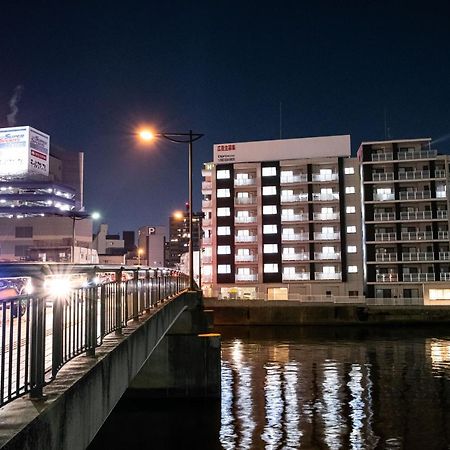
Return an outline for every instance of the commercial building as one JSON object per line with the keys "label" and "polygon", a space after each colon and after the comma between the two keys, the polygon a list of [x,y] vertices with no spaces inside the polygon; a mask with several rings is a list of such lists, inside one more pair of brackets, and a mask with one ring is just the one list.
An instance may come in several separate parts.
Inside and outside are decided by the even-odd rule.
{"label": "commercial building", "polygon": [[92,221],[83,206],[83,152],[69,152],[50,144],[50,136],[28,126],[0,128],[0,261],[16,261],[97,262],[96,252],[91,250],[92,234]]}
{"label": "commercial building", "polygon": [[311,296],[361,296],[363,292],[362,248],[359,161],[350,157],[350,135],[225,144],[214,145],[214,163],[206,164],[203,170],[203,229],[202,280],[206,290],[223,298],[259,298],[278,299]]}
{"label": "commercial building", "polygon": [[261,298],[274,299],[322,297],[412,298],[442,304],[450,299],[450,260],[447,186],[449,182],[449,157],[431,149],[431,139],[363,142],[356,157],[351,157],[349,135],[311,138],[222,144],[214,146],[214,162],[205,164],[203,170],[203,226],[202,279],[204,290],[211,295],[226,298]]}
{"label": "commercial building", "polygon": [[368,297],[401,298],[424,298],[425,303],[441,300],[450,299],[449,200],[448,196],[449,172],[449,156],[439,154],[431,145],[431,138],[408,140],[394,140],[374,142],[363,142],[357,152],[362,164],[363,196],[363,215],[367,293]]}
{"label": "commercial building", "polygon": [[[181,255],[189,252],[189,205],[186,204],[186,211],[175,211],[169,218],[169,238],[165,245],[165,267],[179,267]],[[200,243],[202,230],[202,213],[193,213],[193,251],[198,251],[200,247]]]}
{"label": "commercial building", "polygon": [[148,265],[154,267],[164,267],[165,238],[165,228],[160,226],[144,226],[138,229],[138,264]]}

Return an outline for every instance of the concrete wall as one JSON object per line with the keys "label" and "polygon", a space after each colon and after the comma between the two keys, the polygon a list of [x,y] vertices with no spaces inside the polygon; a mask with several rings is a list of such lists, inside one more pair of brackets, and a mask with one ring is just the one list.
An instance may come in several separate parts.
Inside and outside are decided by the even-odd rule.
{"label": "concrete wall", "polygon": [[165,334],[187,308],[198,308],[198,296],[186,294],[175,298],[154,309],[147,315],[125,329],[123,335],[110,335],[106,337],[103,345],[97,349],[95,357],[82,356],[75,359],[62,368],[55,381],[44,389],[45,398],[33,401],[26,397],[21,398],[1,409],[0,448],[10,449],[81,450],[87,447],[105,420],[153,351]]}

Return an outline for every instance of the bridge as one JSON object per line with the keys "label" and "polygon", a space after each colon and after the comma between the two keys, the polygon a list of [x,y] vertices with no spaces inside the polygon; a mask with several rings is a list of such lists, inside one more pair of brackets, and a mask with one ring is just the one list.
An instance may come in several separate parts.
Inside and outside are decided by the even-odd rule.
{"label": "bridge", "polygon": [[181,272],[162,268],[46,264],[12,264],[0,266],[0,448],[43,449],[83,449],[87,447],[123,394],[141,397],[220,397],[220,336],[209,332],[211,324],[210,315],[204,310],[201,291],[188,291],[189,278]]}

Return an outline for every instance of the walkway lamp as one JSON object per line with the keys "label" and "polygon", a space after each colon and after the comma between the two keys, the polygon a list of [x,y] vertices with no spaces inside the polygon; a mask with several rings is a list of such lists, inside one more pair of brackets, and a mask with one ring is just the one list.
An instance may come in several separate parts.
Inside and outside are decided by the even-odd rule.
{"label": "walkway lamp", "polygon": [[167,132],[159,133],[154,133],[150,130],[146,129],[139,132],[139,137],[145,141],[151,141],[157,138],[163,138],[175,143],[188,143],[188,150],[189,154],[188,165],[189,189],[189,268],[189,289],[194,291],[193,260],[193,208],[192,183],[193,176],[192,169],[192,152],[193,142],[194,142],[204,136],[205,134],[193,133],[191,129],[188,133],[171,133]]}

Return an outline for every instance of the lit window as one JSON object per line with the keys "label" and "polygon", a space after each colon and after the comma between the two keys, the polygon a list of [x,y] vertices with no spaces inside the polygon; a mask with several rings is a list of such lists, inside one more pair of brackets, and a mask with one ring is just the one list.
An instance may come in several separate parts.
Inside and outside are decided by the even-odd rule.
{"label": "lit window", "polygon": [[239,210],[241,211],[237,211],[237,217],[249,217],[249,211],[243,210]]}
{"label": "lit window", "polygon": [[354,168],[352,167],[347,167],[344,169],[344,173],[348,175],[351,175],[355,173]]}
{"label": "lit window", "polygon": [[250,230],[246,229],[242,229],[237,231],[237,236],[250,236]]}
{"label": "lit window", "polygon": [[348,214],[352,214],[356,212],[356,210],[355,206],[347,206],[346,209],[346,213]]}
{"label": "lit window", "polygon": [[250,250],[245,248],[239,248],[237,254],[237,255],[242,256],[249,256],[250,254]]}
{"label": "lit window", "polygon": [[450,300],[450,289],[430,289],[429,292],[429,299],[432,300]]}
{"label": "lit window", "polygon": [[220,207],[218,208],[217,209],[217,216],[230,216],[230,207]]}
{"label": "lit window", "polygon": [[349,254],[352,253],[357,253],[357,247],[355,246],[347,246],[347,251]]}
{"label": "lit window", "polygon": [[237,198],[249,198],[249,193],[247,192],[237,192]]}
{"label": "lit window", "polygon": [[220,198],[230,197],[230,189],[226,188],[222,188],[224,189],[217,189],[217,197]]}
{"label": "lit window", "polygon": [[277,213],[277,209],[276,205],[264,205],[263,208],[263,214],[268,215],[272,215]]}
{"label": "lit window", "polygon": [[347,226],[347,233],[351,234],[356,233],[356,226]]}
{"label": "lit window", "polygon": [[223,265],[218,265],[217,269],[217,273],[220,274],[227,274],[231,273],[231,265],[225,264],[221,264]]}
{"label": "lit window", "polygon": [[240,180],[244,180],[249,179],[249,175],[246,173],[237,173],[236,175],[236,179]]}
{"label": "lit window", "polygon": [[262,170],[262,175],[263,177],[270,176],[276,176],[276,167],[263,167]]}
{"label": "lit window", "polygon": [[217,254],[222,255],[226,254],[230,254],[231,252],[231,247],[228,245],[219,245],[217,248]]}
{"label": "lit window", "polygon": [[276,186],[263,186],[262,192],[263,196],[272,195],[276,195]]}
{"label": "lit window", "polygon": [[251,275],[251,270],[250,268],[242,267],[240,268],[238,268],[237,273],[239,275]]}
{"label": "lit window", "polygon": [[353,186],[347,186],[345,189],[345,193],[348,194],[354,194],[355,192],[355,187]]}
{"label": "lit window", "polygon": [[264,247],[263,252],[266,253],[278,253],[278,245],[276,244],[264,244]]}
{"label": "lit window", "polygon": [[264,273],[277,273],[278,271],[278,264],[276,263],[267,263],[265,264],[264,265]]}
{"label": "lit window", "polygon": [[229,179],[230,177],[230,170],[225,170],[221,169],[223,170],[217,170],[217,176],[216,174],[217,179]]}
{"label": "lit window", "polygon": [[350,265],[352,266],[348,266],[348,273],[357,273],[358,271],[358,267],[355,265]]}
{"label": "lit window", "polygon": [[231,233],[231,231],[230,226],[219,226],[217,229],[217,234],[220,235],[230,235]]}
{"label": "lit window", "polygon": [[267,225],[263,225],[263,234],[273,234],[277,233],[277,225],[269,224]]}

